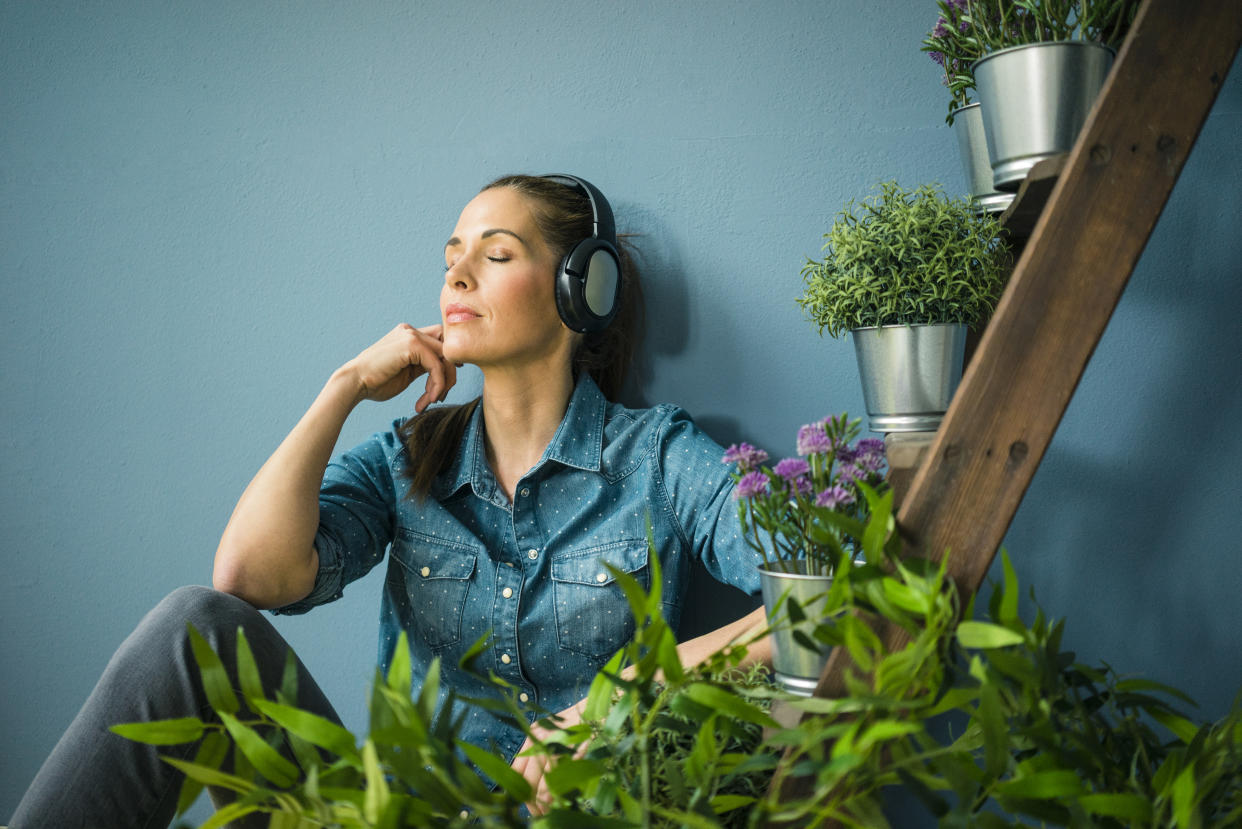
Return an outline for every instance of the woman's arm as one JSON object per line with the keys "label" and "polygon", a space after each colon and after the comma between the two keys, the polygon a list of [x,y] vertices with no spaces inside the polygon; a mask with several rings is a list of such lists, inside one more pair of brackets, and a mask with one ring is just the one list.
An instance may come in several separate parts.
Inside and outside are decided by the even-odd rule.
{"label": "woman's arm", "polygon": [[403,324],[334,372],[309,409],[251,481],[243,493],[223,533],[214,561],[213,585],[260,608],[277,607],[300,600],[311,592],[318,570],[318,554],[312,545],[319,522],[318,491],[341,429],[355,406],[364,399],[385,401],[404,391],[415,378],[427,373],[426,389],[414,407],[420,412],[433,401],[441,400],[456,381],[455,365],[444,360],[440,348],[440,325],[419,329]]}
{"label": "woman's arm", "polygon": [[[677,649],[684,667],[696,666],[704,662],[713,654],[733,641],[746,641],[767,627],[765,609],[761,606],[745,616],[716,630],[679,644]],[[771,664],[771,652],[770,637],[765,636],[752,642],[748,646],[747,656],[743,664],[748,665],[758,663]]]}

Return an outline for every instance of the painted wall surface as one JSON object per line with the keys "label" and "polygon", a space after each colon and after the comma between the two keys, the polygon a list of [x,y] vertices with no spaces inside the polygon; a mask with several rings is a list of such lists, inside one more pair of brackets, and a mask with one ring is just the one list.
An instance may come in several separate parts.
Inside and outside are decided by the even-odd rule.
{"label": "painted wall surface", "polygon": [[[572,171],[599,184],[645,253],[649,323],[640,400],[681,403],[724,444],[741,439],[790,453],[797,426],[832,412],[864,412],[851,346],[819,337],[795,307],[804,257],[816,254],[831,215],[882,178],[965,187],[936,69],[917,46],[935,18],[934,3],[874,2],[407,2],[0,2],[0,492],[0,736],[0,818],[6,817],[120,641],[151,606],[177,585],[209,582],[215,543],[243,486],[308,405],[331,371],[398,323],[436,320],[442,249],[462,204],[499,173]],[[1236,70],[1226,85],[1006,540],[1021,578],[1051,615],[1069,617],[1067,640],[1083,658],[1181,686],[1201,702],[1204,718],[1221,715],[1242,683],[1242,509],[1242,392],[1236,360],[1242,348],[1242,178],[1236,156],[1242,125],[1242,80]],[[304,617],[276,620],[354,729],[364,728],[382,567],[333,604]],[[410,397],[359,408],[339,444],[349,447],[413,405]],[[693,631],[723,620],[717,599],[691,602]],[[478,375],[467,372],[452,400],[477,394]]]}

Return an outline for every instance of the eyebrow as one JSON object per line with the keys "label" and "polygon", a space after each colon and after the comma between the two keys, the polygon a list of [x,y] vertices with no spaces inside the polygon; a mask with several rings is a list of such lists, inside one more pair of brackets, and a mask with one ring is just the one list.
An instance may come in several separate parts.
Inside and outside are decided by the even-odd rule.
{"label": "eyebrow", "polygon": [[[495,235],[501,234],[511,236],[525,247],[530,248],[529,244],[518,234],[510,230],[502,228],[492,228],[484,231],[479,238],[486,239]],[[449,239],[445,245],[446,248],[462,244],[461,239],[455,236]]]}

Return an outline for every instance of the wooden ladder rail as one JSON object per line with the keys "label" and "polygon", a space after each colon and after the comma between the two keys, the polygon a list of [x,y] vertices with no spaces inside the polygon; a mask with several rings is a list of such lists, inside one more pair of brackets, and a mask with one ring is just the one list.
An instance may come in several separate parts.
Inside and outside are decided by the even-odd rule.
{"label": "wooden ladder rail", "polygon": [[[897,522],[907,552],[938,561],[951,549],[948,572],[958,589],[969,594],[980,586],[1157,221],[1242,42],[1242,4],[1237,0],[1145,0],[1024,250],[934,440],[898,509]],[[845,695],[844,675],[855,668],[845,648],[834,649],[815,691],[817,697],[837,698]],[[809,796],[814,781],[801,777],[785,781],[781,798]],[[902,628],[887,624],[880,633],[888,648],[901,649],[911,638]]]}

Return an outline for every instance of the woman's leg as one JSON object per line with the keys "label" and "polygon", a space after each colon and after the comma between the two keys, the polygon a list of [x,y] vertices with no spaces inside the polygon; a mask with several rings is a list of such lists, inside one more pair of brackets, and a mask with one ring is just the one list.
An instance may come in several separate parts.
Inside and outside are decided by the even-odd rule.
{"label": "woman's leg", "polygon": [[[143,827],[166,827],[173,818],[183,775],[158,757],[162,754],[192,758],[198,744],[154,747],[130,741],[107,730],[114,724],[210,714],[186,630],[187,621],[193,624],[220,656],[231,676],[236,672],[236,630],[243,628],[269,695],[279,686],[289,646],[262,613],[238,598],[204,587],[185,587],[173,592],[149,613],[115,653],[94,690],[29,787],[10,822],[11,829]],[[298,706],[339,722],[339,718],[299,659],[298,664]]]}

